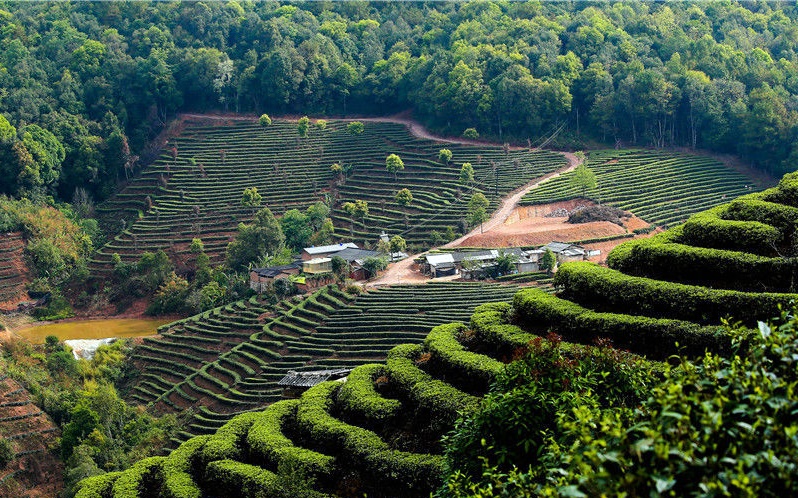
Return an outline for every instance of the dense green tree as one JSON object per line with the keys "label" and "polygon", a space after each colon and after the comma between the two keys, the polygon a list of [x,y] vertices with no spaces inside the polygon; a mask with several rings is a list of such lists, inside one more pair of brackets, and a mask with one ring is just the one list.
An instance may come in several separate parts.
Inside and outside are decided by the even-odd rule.
{"label": "dense green tree", "polygon": [[452,157],[452,153],[451,150],[447,149],[440,149],[438,157],[439,162],[444,163],[442,164],[448,165]]}
{"label": "dense green tree", "polygon": [[[68,201],[77,186],[86,188],[98,202],[112,193],[121,179],[136,173],[136,158],[176,113],[231,109],[260,115],[265,111],[285,113],[387,113],[408,109],[434,131],[484,137],[578,147],[588,139],[653,146],[687,146],[741,154],[744,160],[776,173],[792,166],[798,120],[792,104],[798,94],[798,54],[795,28],[798,12],[787,4],[755,4],[733,1],[720,4],[576,3],[508,4],[406,3],[366,7],[359,4],[311,3],[277,6],[268,3],[113,5],[87,3],[11,4],[3,11],[0,90],[0,112],[10,124],[0,123],[0,190],[6,193],[53,193]],[[363,122],[352,122],[347,128],[351,134],[363,133]],[[63,160],[54,141],[32,126],[51,133],[63,147]]]}
{"label": "dense green tree", "polygon": [[348,124],[346,130],[351,135],[361,135],[364,131],[365,128],[363,123],[359,121],[353,121]]}
{"label": "dense green tree", "polygon": [[588,191],[596,188],[597,182],[595,174],[585,164],[581,164],[576,167],[569,181],[571,187],[579,190],[582,197],[586,197]]}
{"label": "dense green tree", "polygon": [[309,126],[309,119],[306,115],[298,120],[297,127],[297,132],[301,138],[306,138],[308,134]]}
{"label": "dense green tree", "polygon": [[466,162],[462,164],[459,177],[459,181],[462,185],[466,186],[470,186],[474,181],[474,169],[471,163]]}
{"label": "dense green tree", "polygon": [[227,266],[235,270],[245,269],[250,263],[254,263],[270,255],[275,255],[285,245],[285,237],[279,223],[267,206],[258,212],[251,224],[239,223],[236,238],[227,246]]}
{"label": "dense green tree", "polygon": [[245,188],[242,194],[241,205],[250,208],[254,211],[261,205],[262,201],[262,195],[258,192],[257,187],[252,187],[250,188]]}
{"label": "dense green tree", "polygon": [[336,279],[339,283],[343,283],[346,279],[349,272],[349,265],[346,260],[345,260],[339,256],[334,255],[331,259],[332,272]]}
{"label": "dense green tree", "polygon": [[259,124],[264,127],[271,125],[272,121],[269,115],[267,114],[262,114],[259,119]]}
{"label": "dense green tree", "polygon": [[482,224],[489,219],[489,217],[486,210],[489,204],[488,199],[480,192],[476,192],[471,197],[468,204],[467,214],[469,225],[472,227],[479,225],[482,231]]}
{"label": "dense green tree", "polygon": [[307,208],[306,213],[308,223],[313,231],[319,231],[330,214],[330,208],[325,203],[318,201]]}
{"label": "dense green tree", "polygon": [[369,274],[372,277],[376,276],[378,272],[383,270],[387,268],[388,262],[386,258],[380,257],[367,257],[363,262],[363,267]]}
{"label": "dense green tree", "polygon": [[413,196],[410,190],[406,188],[404,188],[397,191],[394,197],[395,201],[401,206],[405,209],[413,200]]}
{"label": "dense green tree", "polygon": [[404,170],[404,164],[401,158],[396,154],[391,154],[386,157],[386,171],[393,174],[396,181],[398,172]]}
{"label": "dense green tree", "polygon": [[540,259],[539,265],[540,269],[548,272],[552,272],[557,264],[556,256],[548,247],[544,252]]}
{"label": "dense green tree", "polygon": [[369,214],[368,204],[367,201],[357,200],[353,202],[346,202],[342,204],[342,208],[350,217],[351,222],[350,229],[353,232],[354,220],[356,218],[360,218],[362,223]]}
{"label": "dense green tree", "polygon": [[404,252],[407,248],[407,244],[404,238],[399,235],[394,235],[390,240],[390,249],[391,253]]}
{"label": "dense green tree", "polygon": [[280,225],[285,238],[285,245],[295,251],[301,251],[302,248],[307,246],[310,239],[313,233],[313,228],[310,222],[309,216],[296,209],[292,209],[285,212],[280,219]]}

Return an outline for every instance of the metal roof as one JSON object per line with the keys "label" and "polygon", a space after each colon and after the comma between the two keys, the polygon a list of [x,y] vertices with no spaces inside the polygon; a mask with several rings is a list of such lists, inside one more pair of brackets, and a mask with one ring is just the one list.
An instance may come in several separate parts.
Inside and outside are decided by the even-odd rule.
{"label": "metal roof", "polygon": [[355,243],[351,242],[343,243],[330,245],[313,247],[303,248],[303,251],[311,255],[324,254],[336,252],[349,248],[357,249],[358,247]]}
{"label": "metal roof", "polygon": [[285,271],[289,270],[298,269],[302,267],[302,261],[298,260],[286,265],[277,266],[264,268],[256,268],[251,271],[255,272],[258,275],[262,277],[273,278]]}
{"label": "metal roof", "polygon": [[332,378],[336,379],[346,376],[352,370],[348,368],[333,369],[310,371],[296,371],[290,370],[278,383],[279,386],[294,387],[311,387]]}
{"label": "metal roof", "polygon": [[452,253],[444,253],[442,254],[427,254],[426,257],[428,264],[435,266],[446,263],[453,264],[454,260]]}
{"label": "metal roof", "polygon": [[322,264],[323,263],[329,262],[333,259],[328,257],[327,257],[324,257],[320,258],[316,258],[309,260],[303,261],[303,267],[306,265]]}
{"label": "metal roof", "polygon": [[540,248],[543,249],[549,249],[555,253],[560,253],[574,246],[571,244],[560,242],[551,242]]}
{"label": "metal roof", "polygon": [[362,260],[369,257],[377,257],[380,253],[376,251],[373,251],[356,248],[347,248],[335,253],[334,256],[340,257],[350,263],[353,261]]}

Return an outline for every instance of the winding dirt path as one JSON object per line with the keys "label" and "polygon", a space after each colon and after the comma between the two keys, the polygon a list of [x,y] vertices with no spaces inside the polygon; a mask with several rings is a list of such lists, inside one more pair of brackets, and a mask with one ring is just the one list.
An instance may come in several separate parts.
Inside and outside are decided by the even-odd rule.
{"label": "winding dirt path", "polygon": [[[441,248],[453,248],[457,247],[470,237],[476,234],[488,232],[502,225],[513,211],[522,197],[527,193],[537,187],[544,181],[575,169],[581,162],[573,153],[564,152],[569,164],[565,167],[537,178],[514,191],[503,200],[500,208],[494,212],[490,219],[483,224],[482,229],[477,228],[459,238],[441,246]],[[379,277],[366,283],[366,287],[370,287],[403,283],[422,283],[428,281],[427,277],[412,269],[413,260],[426,253],[418,253],[393,264]]]}
{"label": "winding dirt path", "polygon": [[[538,186],[544,181],[575,169],[581,162],[573,153],[563,152],[569,164],[565,167],[537,178],[509,194],[503,201],[499,209],[493,213],[490,219],[477,228],[459,238],[439,247],[452,248],[457,247],[473,235],[487,232],[503,224],[516,207],[521,198],[527,193]],[[452,143],[474,145],[498,145],[490,142],[469,139],[437,136],[429,132],[423,125],[408,117],[406,113],[402,113],[392,116],[380,117],[346,118],[330,118],[345,121],[380,122],[404,124],[415,137],[446,143]],[[370,287],[403,283],[422,283],[430,280],[411,268],[413,264],[413,260],[424,253],[412,255],[401,261],[391,264],[387,270],[377,278],[366,283],[366,287]],[[178,116],[182,119],[202,119],[224,121],[257,121],[258,117],[250,115],[224,114],[201,114],[185,113]],[[272,118],[281,119],[296,119],[300,116],[281,116]],[[515,150],[522,147],[510,147]]]}
{"label": "winding dirt path", "polygon": [[568,152],[564,152],[569,164],[565,167],[537,178],[529,183],[517,189],[509,194],[503,201],[499,209],[495,211],[489,220],[465,235],[441,246],[443,248],[452,248],[457,247],[462,244],[465,240],[474,235],[488,232],[504,223],[517,206],[522,197],[548,179],[555,178],[576,168],[582,162],[573,154]]}

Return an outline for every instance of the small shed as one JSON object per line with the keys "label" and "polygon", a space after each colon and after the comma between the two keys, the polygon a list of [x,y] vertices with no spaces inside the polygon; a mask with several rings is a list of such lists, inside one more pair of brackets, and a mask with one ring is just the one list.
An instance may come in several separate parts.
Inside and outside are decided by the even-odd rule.
{"label": "small shed", "polygon": [[310,260],[318,258],[329,257],[347,248],[354,249],[358,249],[358,246],[352,242],[348,242],[346,243],[342,243],[323,246],[311,247],[303,248],[301,255],[301,260]]}
{"label": "small shed", "polygon": [[516,266],[518,273],[525,272],[540,271],[540,259],[545,251],[540,249],[536,249],[534,250],[524,251],[519,259],[516,263]]}
{"label": "small shed", "polygon": [[572,244],[560,242],[552,242],[540,248],[542,250],[550,249],[556,256],[558,263],[573,261],[581,261],[588,258],[588,251],[580,246]]}
{"label": "small shed", "polygon": [[327,273],[332,272],[332,258],[326,257],[324,258],[317,258],[309,260],[303,261],[302,265],[302,269],[303,273],[310,274]]}
{"label": "small shed", "polygon": [[343,381],[352,369],[346,368],[335,368],[331,369],[308,371],[299,371],[289,370],[287,374],[278,382],[278,386],[282,387],[283,391],[283,396],[287,398],[297,398],[306,390],[322,382],[330,380],[339,380]]}
{"label": "small shed", "polygon": [[265,292],[269,286],[278,278],[288,278],[292,276],[297,275],[302,267],[302,262],[298,260],[291,263],[292,264],[263,268],[256,268],[250,271],[250,288],[259,293]]}
{"label": "small shed", "polygon": [[456,266],[452,253],[443,253],[441,254],[427,254],[425,258],[430,274],[433,278],[448,275],[452,275],[456,274]]}

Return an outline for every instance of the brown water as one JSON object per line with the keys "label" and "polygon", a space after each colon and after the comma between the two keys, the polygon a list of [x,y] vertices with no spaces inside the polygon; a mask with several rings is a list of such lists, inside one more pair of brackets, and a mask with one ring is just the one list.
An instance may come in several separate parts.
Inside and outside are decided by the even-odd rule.
{"label": "brown water", "polygon": [[75,339],[92,339],[138,337],[156,334],[159,326],[170,322],[173,320],[153,319],[109,319],[105,320],[89,320],[64,322],[41,325],[37,325],[13,331],[15,335],[22,337],[33,343],[44,343],[45,338],[50,335],[56,335],[61,341]]}

